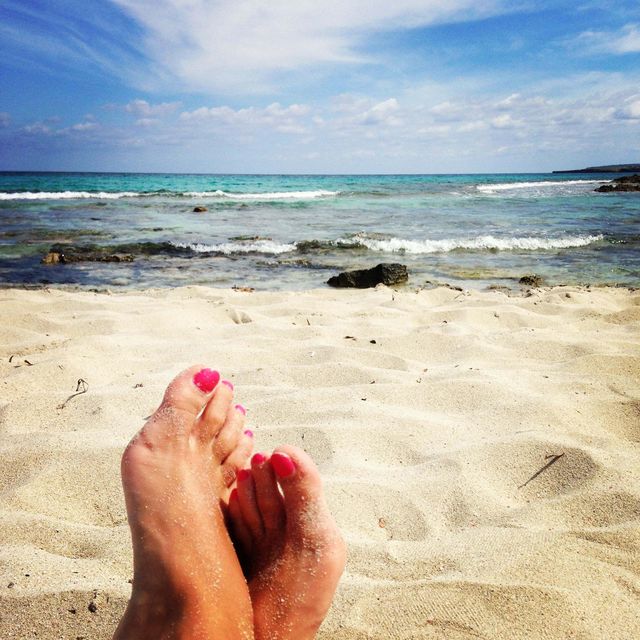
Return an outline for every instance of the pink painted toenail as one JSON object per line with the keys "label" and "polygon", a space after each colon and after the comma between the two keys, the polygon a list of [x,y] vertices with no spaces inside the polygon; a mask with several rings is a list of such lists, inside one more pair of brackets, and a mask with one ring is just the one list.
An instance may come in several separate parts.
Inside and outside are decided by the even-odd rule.
{"label": "pink painted toenail", "polygon": [[233,391],[234,387],[233,383],[227,380],[223,380],[222,383],[222,384],[226,385],[229,389]]}
{"label": "pink painted toenail", "polygon": [[219,372],[208,368],[205,368],[196,373],[193,379],[194,384],[202,391],[205,393],[211,392],[216,386],[220,380],[220,376]]}
{"label": "pink painted toenail", "polygon": [[239,411],[244,415],[246,415],[246,409],[240,404],[236,404],[235,407],[235,409]]}
{"label": "pink painted toenail", "polygon": [[277,476],[280,478],[285,478],[290,476],[294,473],[296,468],[294,463],[289,456],[279,453],[274,453],[271,457],[271,463]]}
{"label": "pink painted toenail", "polygon": [[260,453],[255,453],[257,454],[254,454],[251,461],[253,466],[254,464],[259,465],[263,463],[267,460],[267,458],[264,454]]}
{"label": "pink painted toenail", "polygon": [[238,471],[237,476],[237,480],[239,481],[243,481],[247,480],[250,476],[251,474],[250,470],[246,469],[242,469]]}
{"label": "pink painted toenail", "polygon": [[253,431],[249,430],[245,430],[244,433],[246,435],[251,438],[255,437]]}

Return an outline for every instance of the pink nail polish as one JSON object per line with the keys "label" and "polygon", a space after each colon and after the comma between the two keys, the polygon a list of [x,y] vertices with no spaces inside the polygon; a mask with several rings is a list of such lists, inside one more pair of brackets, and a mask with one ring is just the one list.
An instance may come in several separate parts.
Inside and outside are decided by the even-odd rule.
{"label": "pink nail polish", "polygon": [[267,458],[264,454],[260,453],[255,453],[257,454],[254,454],[251,461],[252,465],[259,465],[263,463],[267,460]]}
{"label": "pink nail polish", "polygon": [[276,475],[280,478],[285,478],[290,476],[294,473],[296,468],[294,463],[290,457],[285,454],[279,453],[274,453],[271,457],[271,463]]}
{"label": "pink nail polish", "polygon": [[227,380],[222,380],[222,384],[226,385],[229,389],[233,391],[234,387],[233,383]]}
{"label": "pink nail polish", "polygon": [[220,376],[219,372],[208,368],[204,368],[194,375],[193,382],[199,389],[205,393],[211,392],[216,386],[220,380]]}
{"label": "pink nail polish", "polygon": [[247,480],[250,476],[251,474],[250,470],[246,469],[242,469],[238,471],[237,476],[237,480],[239,481],[243,481]]}
{"label": "pink nail polish", "polygon": [[240,404],[236,404],[235,407],[235,409],[239,411],[244,415],[246,415],[246,409]]}
{"label": "pink nail polish", "polygon": [[245,430],[244,433],[246,435],[251,438],[255,437],[253,431],[249,430]]}

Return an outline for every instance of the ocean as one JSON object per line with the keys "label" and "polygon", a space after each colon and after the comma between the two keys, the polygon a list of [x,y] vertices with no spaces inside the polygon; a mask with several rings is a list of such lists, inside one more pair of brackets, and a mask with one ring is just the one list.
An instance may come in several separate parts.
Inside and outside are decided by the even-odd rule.
{"label": "ocean", "polygon": [[[517,288],[520,276],[535,273],[551,285],[574,284],[640,286],[640,195],[636,193],[595,193],[594,188],[612,178],[610,174],[367,175],[223,175],[0,172],[0,283],[4,285],[75,285],[83,287],[128,289],[193,285],[254,287],[261,290],[323,288],[329,277],[343,270],[370,267],[382,262],[399,262],[408,266],[411,287],[442,282],[475,289],[495,285]],[[95,260],[68,261],[64,264],[44,264],[41,259],[51,251]],[[116,263],[94,259],[110,255],[127,256]],[[194,212],[194,207],[206,207],[205,212]]]}

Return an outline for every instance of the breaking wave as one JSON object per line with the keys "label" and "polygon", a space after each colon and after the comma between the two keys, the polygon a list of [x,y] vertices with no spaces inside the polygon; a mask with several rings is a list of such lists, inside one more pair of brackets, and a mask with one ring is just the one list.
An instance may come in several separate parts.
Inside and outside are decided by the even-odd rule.
{"label": "breaking wave", "polygon": [[338,195],[339,191],[318,190],[312,191],[271,192],[257,193],[235,193],[216,190],[217,191],[193,192],[186,192],[184,195],[191,197],[196,197],[200,198],[207,197],[218,197],[236,200],[258,200],[262,201],[271,200],[288,200],[292,199],[299,200],[304,200],[313,199]]}
{"label": "breaking wave", "polygon": [[558,238],[522,237],[509,237],[501,238],[489,235],[466,239],[409,240],[392,237],[385,239],[369,237],[365,234],[358,234],[352,237],[333,240],[309,240],[287,243],[277,242],[269,239],[244,242],[228,242],[216,244],[194,243],[171,243],[173,247],[199,254],[217,254],[232,255],[254,253],[277,255],[293,252],[304,253],[324,253],[334,250],[362,249],[371,251],[387,253],[424,254],[443,253],[464,250],[478,251],[547,250],[581,247],[603,240],[604,235],[570,236]]}
{"label": "breaking wave", "polygon": [[130,191],[114,192],[69,191],[57,192],[8,192],[0,193],[0,200],[62,200],[85,199],[113,199],[160,196],[167,197],[208,198],[222,198],[232,200],[248,200],[259,201],[282,200],[307,200],[338,195],[339,191],[318,190],[253,193],[235,193],[218,190],[213,191],[170,192],[164,191],[134,192]]}
{"label": "breaking wave", "polygon": [[249,242],[231,242],[216,244],[192,243],[170,243],[174,246],[181,249],[189,250],[197,254],[210,254],[214,253],[218,254],[231,255],[251,253],[256,253],[276,255],[296,251],[296,243],[280,243],[269,240],[258,240]]}
{"label": "breaking wave", "polygon": [[565,181],[546,181],[524,182],[501,183],[491,184],[482,184],[476,186],[477,190],[485,193],[532,188],[574,185],[589,184],[601,184],[609,181],[606,180],[567,180]]}

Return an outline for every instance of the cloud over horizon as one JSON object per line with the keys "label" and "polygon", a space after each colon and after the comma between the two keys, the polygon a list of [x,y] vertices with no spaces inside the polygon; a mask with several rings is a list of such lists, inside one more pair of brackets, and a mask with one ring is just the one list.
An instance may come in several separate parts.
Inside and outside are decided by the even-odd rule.
{"label": "cloud over horizon", "polygon": [[111,0],[88,12],[80,0],[52,4],[43,0],[4,0],[0,15],[0,64],[9,90],[0,94],[0,168],[288,172],[417,172],[503,170],[519,171],[633,161],[640,155],[640,8],[632,0],[575,6],[566,0],[547,0],[533,4],[524,0],[401,0],[393,5],[379,0],[342,3],[335,0],[269,3],[192,0]]}

